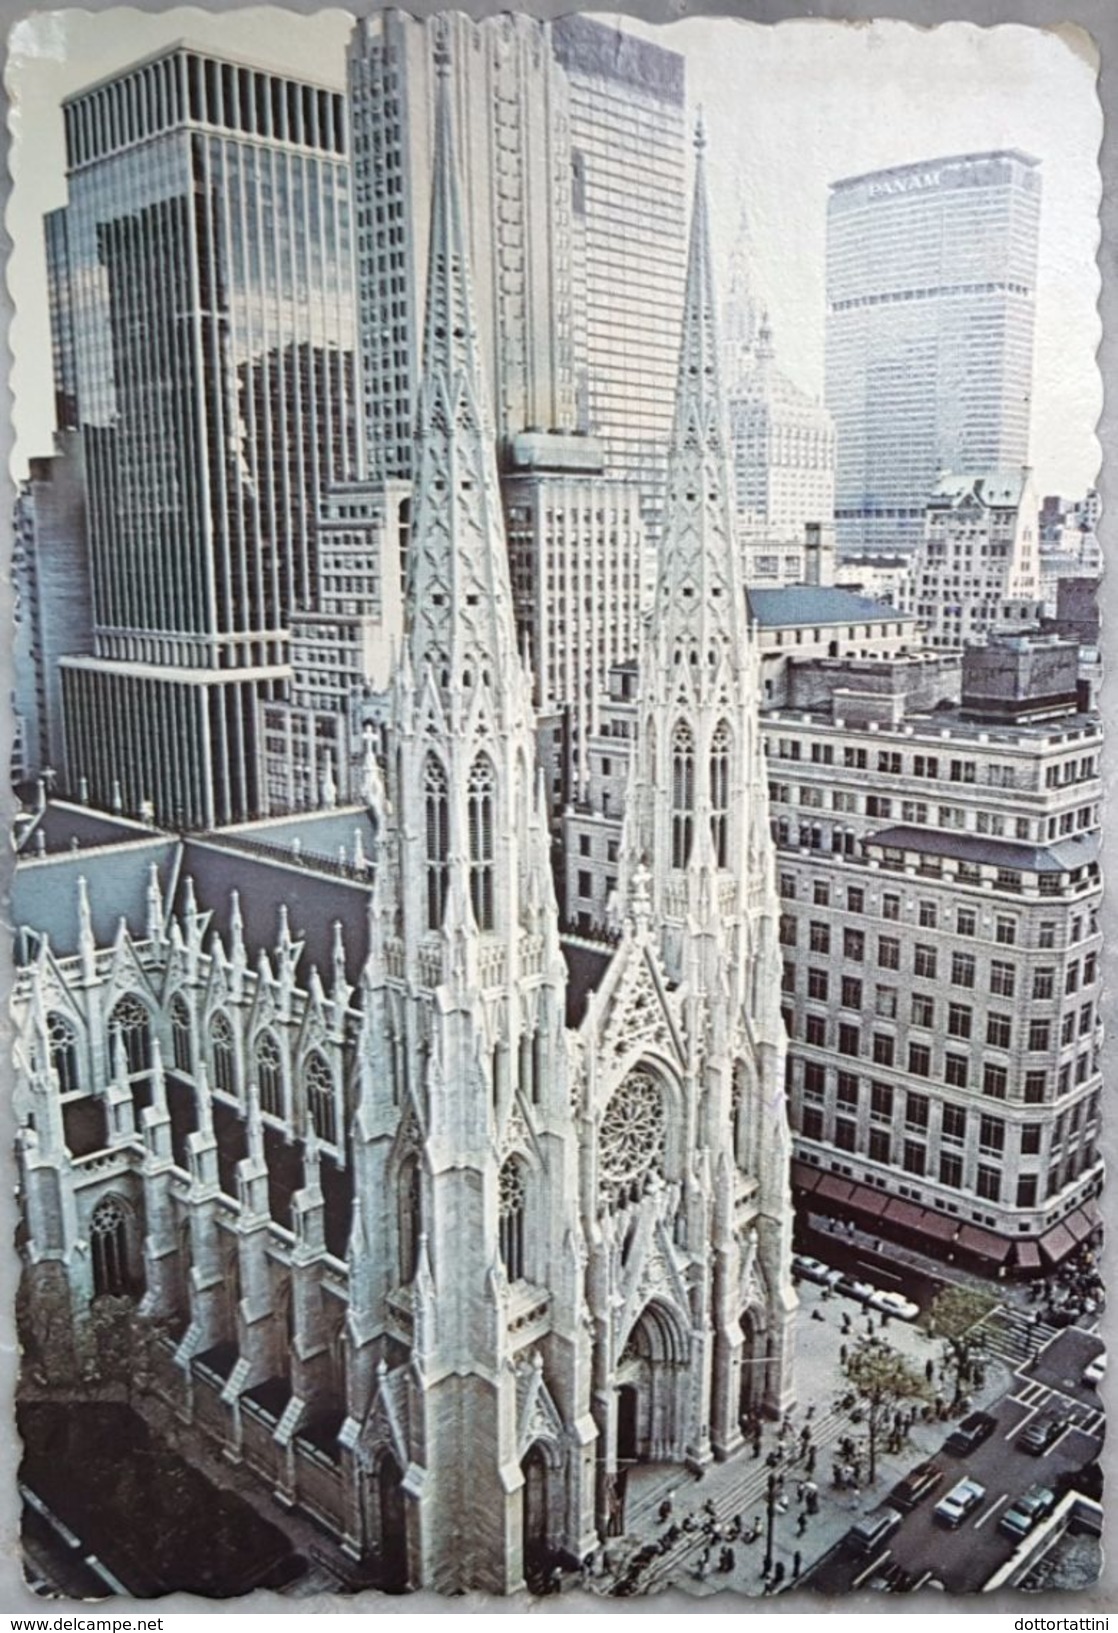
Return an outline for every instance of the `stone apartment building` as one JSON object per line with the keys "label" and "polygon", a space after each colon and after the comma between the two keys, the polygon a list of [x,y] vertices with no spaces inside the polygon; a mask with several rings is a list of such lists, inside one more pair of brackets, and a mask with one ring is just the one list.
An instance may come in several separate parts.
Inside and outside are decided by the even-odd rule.
{"label": "stone apartment building", "polygon": [[[793,1183],[799,1211],[837,1213],[988,1272],[1031,1273],[1058,1263],[1092,1228],[1099,1184],[1099,720],[1080,711],[1077,647],[1051,638],[1004,638],[964,652],[928,651],[829,655],[826,642],[803,657],[787,656],[780,672],[781,705],[762,714],[782,906],[783,1008],[790,1039],[788,1093],[795,1148]],[[635,709],[636,676],[618,669],[595,750],[590,802],[565,818],[567,921],[578,934],[608,927]]]}

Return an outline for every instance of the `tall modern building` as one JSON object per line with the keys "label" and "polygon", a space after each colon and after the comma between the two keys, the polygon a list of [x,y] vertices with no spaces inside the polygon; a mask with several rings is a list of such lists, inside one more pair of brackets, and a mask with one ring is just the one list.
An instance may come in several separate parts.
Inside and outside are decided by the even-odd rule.
{"label": "tall modern building", "polygon": [[552,47],[568,83],[578,408],[579,420],[605,443],[607,472],[636,478],[650,494],[645,506],[654,542],[672,422],[678,315],[683,295],[686,243],[684,59],[677,54],[575,14],[552,24]]}
{"label": "tall modern building", "polygon": [[93,643],[89,587],[89,560],[86,530],[84,470],[80,437],[72,430],[57,431],[53,456],[31,459],[28,478],[17,499],[13,577],[17,598],[14,652],[16,709],[19,752],[15,775],[24,779],[52,770],[63,784],[67,783],[59,663],[64,654],[91,652]]}
{"label": "tall modern building", "polygon": [[[510,14],[478,26],[460,14],[442,18],[438,29],[452,47],[451,92],[462,137],[463,225],[475,272],[481,366],[493,409],[500,458],[518,432],[576,429],[572,341],[569,155],[566,82],[550,56],[546,24]],[[368,449],[374,475],[406,479],[412,475],[415,412],[422,361],[422,315],[429,256],[429,192],[434,135],[435,27],[399,11],[384,11],[357,22],[348,58],[362,372]]]}
{"label": "tall modern building", "polygon": [[925,502],[939,472],[1015,468],[1027,463],[1041,185],[1038,161],[1014,149],[934,159],[832,183],[828,208],[826,398],[838,435],[836,513],[840,553],[910,549],[921,538]]}
{"label": "tall modern building", "polygon": [[64,104],[69,200],[47,227],[60,410],[81,432],[86,468],[95,652],[62,663],[69,773],[101,804],[117,797],[131,811],[149,800],[162,821],[196,827],[242,818],[259,809],[256,704],[280,691],[286,677],[291,609],[311,604],[315,582],[315,518],[318,495],[332,480],[354,474],[356,429],[349,188],[343,98],[330,89],[273,75],[178,45]]}

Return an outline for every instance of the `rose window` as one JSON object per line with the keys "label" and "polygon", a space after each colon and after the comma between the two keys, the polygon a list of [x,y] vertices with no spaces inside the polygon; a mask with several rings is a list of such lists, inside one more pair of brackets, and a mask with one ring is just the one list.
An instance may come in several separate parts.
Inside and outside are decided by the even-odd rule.
{"label": "rose window", "polygon": [[666,1139],[666,1125],[663,1095],[657,1082],[648,1074],[637,1072],[630,1075],[609,1101],[602,1121],[599,1146],[599,1170],[603,1195],[616,1206],[641,1194],[648,1175],[654,1172],[662,1176]]}

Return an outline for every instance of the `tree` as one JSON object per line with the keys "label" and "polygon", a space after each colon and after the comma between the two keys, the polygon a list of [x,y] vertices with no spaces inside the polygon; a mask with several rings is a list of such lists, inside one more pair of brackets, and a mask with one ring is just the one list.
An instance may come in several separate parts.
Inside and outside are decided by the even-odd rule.
{"label": "tree", "polygon": [[940,1292],[929,1309],[928,1328],[930,1335],[941,1340],[944,1369],[953,1379],[953,1406],[957,1407],[972,1384],[977,1381],[979,1368],[989,1353],[987,1336],[981,1324],[997,1302],[989,1294],[964,1286],[951,1284]]}
{"label": "tree", "polygon": [[930,1390],[926,1380],[914,1370],[908,1360],[877,1336],[862,1338],[842,1363],[844,1374],[864,1414],[868,1436],[868,1480],[871,1485],[876,1477],[877,1452],[882,1435],[892,1428],[897,1410],[902,1404],[929,1398]]}

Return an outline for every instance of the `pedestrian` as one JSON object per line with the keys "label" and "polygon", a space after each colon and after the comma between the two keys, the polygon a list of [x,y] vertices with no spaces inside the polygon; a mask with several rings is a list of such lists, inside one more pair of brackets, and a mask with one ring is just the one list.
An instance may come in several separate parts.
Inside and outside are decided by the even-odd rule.
{"label": "pedestrian", "polygon": [[925,1377],[928,1384],[933,1383],[935,1370],[934,1365],[934,1361],[930,1357],[926,1360],[925,1367]]}
{"label": "pedestrian", "polygon": [[793,1552],[793,1564],[792,1571],[793,1579],[798,1579],[801,1573],[802,1563],[801,1554],[799,1550]]}
{"label": "pedestrian", "polygon": [[759,1427],[754,1431],[753,1444],[753,1456],[756,1460],[760,1458],[762,1449],[762,1435]]}
{"label": "pedestrian", "polygon": [[805,1471],[809,1477],[813,1475],[815,1470],[816,1456],[816,1450],[813,1444],[809,1449],[805,1463]]}
{"label": "pedestrian", "polygon": [[806,1512],[801,1512],[797,1521],[797,1536],[802,1537],[806,1531],[807,1525],[807,1516]]}
{"label": "pedestrian", "polygon": [[661,1503],[658,1511],[658,1515],[660,1523],[665,1523],[671,1518],[672,1510],[672,1498],[669,1494]]}
{"label": "pedestrian", "polygon": [[772,1584],[774,1591],[779,1589],[783,1581],[786,1574],[786,1569],[782,1561],[778,1560],[773,1568],[772,1577]]}

